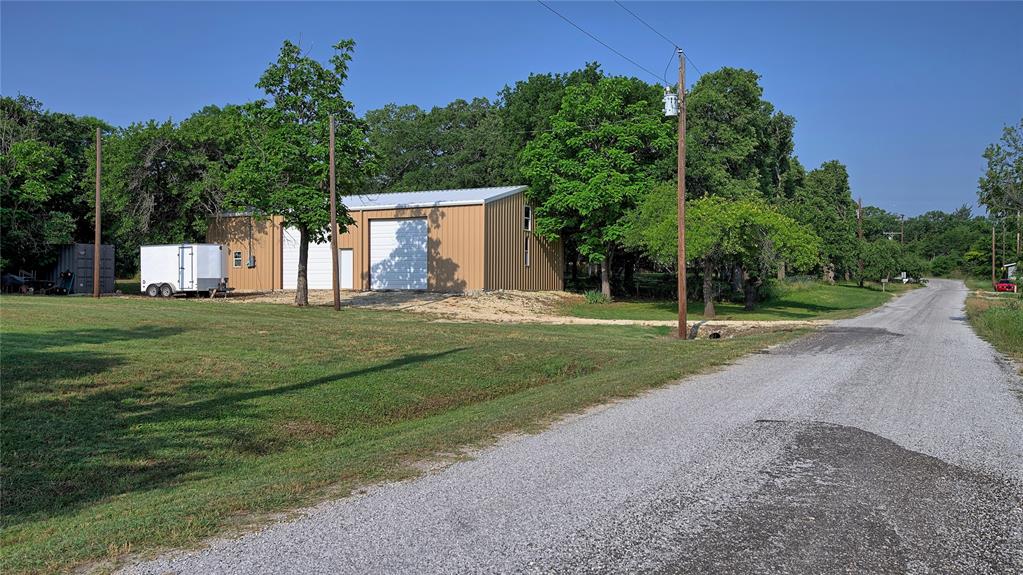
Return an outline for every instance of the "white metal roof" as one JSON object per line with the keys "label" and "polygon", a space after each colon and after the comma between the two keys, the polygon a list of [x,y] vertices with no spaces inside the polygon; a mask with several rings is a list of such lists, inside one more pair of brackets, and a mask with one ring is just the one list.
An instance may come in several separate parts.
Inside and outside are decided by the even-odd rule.
{"label": "white metal roof", "polygon": [[349,210],[358,211],[366,210],[408,208],[485,204],[526,190],[527,186],[514,186],[462,189],[437,190],[346,196],[339,199]]}

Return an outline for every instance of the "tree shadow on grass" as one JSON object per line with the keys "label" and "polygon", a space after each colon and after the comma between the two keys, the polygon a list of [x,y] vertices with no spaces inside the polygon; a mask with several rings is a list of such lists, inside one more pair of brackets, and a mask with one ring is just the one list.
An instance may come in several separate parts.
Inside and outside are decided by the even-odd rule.
{"label": "tree shadow on grass", "polygon": [[31,388],[50,389],[49,384],[54,380],[94,375],[124,364],[123,356],[104,351],[59,349],[81,345],[98,345],[121,342],[131,342],[164,338],[180,334],[185,330],[176,327],[154,326],[141,326],[133,328],[98,328],[35,332],[21,332],[5,333],[0,339],[0,366],[2,370],[4,399],[10,401],[12,392],[22,392]]}
{"label": "tree shadow on grass", "polygon": [[[174,485],[190,474],[208,474],[224,464],[224,451],[241,456],[260,456],[275,450],[274,438],[260,437],[258,421],[267,417],[254,403],[265,397],[278,396],[326,385],[341,385],[356,377],[405,368],[463,351],[459,347],[435,353],[406,355],[378,365],[270,388],[225,393],[190,403],[174,403],[174,395],[161,397],[148,391],[144,380],[94,392],[61,397],[51,391],[41,398],[25,395],[4,418],[5,428],[2,440],[5,457],[4,489],[0,497],[6,526],[47,517],[71,513],[85,505],[113,496]],[[110,364],[94,365],[97,370]]]}

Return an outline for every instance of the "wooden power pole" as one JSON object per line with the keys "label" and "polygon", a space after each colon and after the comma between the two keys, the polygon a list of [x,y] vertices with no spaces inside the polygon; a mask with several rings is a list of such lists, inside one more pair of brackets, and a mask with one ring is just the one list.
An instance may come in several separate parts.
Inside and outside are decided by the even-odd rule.
{"label": "wooden power pole", "polygon": [[686,256],[685,241],[685,173],[686,151],[685,141],[686,131],[685,71],[685,54],[678,48],[679,70],[678,93],[678,161],[677,165],[678,177],[678,330],[678,338],[683,339],[688,339],[687,318]]}
{"label": "wooden power pole", "polygon": [[996,248],[995,249],[996,235],[995,225],[996,224],[992,223],[991,242],[991,278],[992,286],[994,286],[996,281],[996,264],[995,260]]}
{"label": "wooden power pole", "polygon": [[101,298],[101,181],[101,128],[97,127],[95,133],[96,164],[95,173],[95,220],[93,282],[93,298]]}
{"label": "wooden power pole", "polygon": [[[857,237],[862,245],[863,239],[862,212],[862,197],[860,197],[858,201],[857,214]],[[858,259],[858,269],[861,285],[862,286],[864,267],[864,263],[861,255]]]}
{"label": "wooden power pole", "polygon": [[338,258],[338,240],[336,210],[335,150],[335,130],[334,117],[331,113],[329,117],[329,183],[330,205],[331,249],[333,299],[335,312],[340,310],[339,263]]}

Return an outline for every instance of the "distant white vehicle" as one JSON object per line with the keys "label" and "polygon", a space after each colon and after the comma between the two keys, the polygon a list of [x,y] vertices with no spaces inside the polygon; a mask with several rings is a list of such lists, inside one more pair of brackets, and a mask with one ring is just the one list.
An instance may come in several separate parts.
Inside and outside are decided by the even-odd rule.
{"label": "distant white vehicle", "polygon": [[177,245],[160,245],[144,246],[140,247],[141,279],[141,291],[151,297],[168,297],[178,294],[212,293],[227,289],[228,278],[226,256],[223,246],[218,244],[181,244]]}

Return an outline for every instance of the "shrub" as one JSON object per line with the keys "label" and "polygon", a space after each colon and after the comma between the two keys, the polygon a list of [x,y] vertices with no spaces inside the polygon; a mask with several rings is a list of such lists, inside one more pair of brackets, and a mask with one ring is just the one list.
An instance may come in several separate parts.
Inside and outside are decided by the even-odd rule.
{"label": "shrub", "polygon": [[589,304],[601,305],[611,303],[611,299],[598,290],[589,290],[584,293],[585,300]]}

